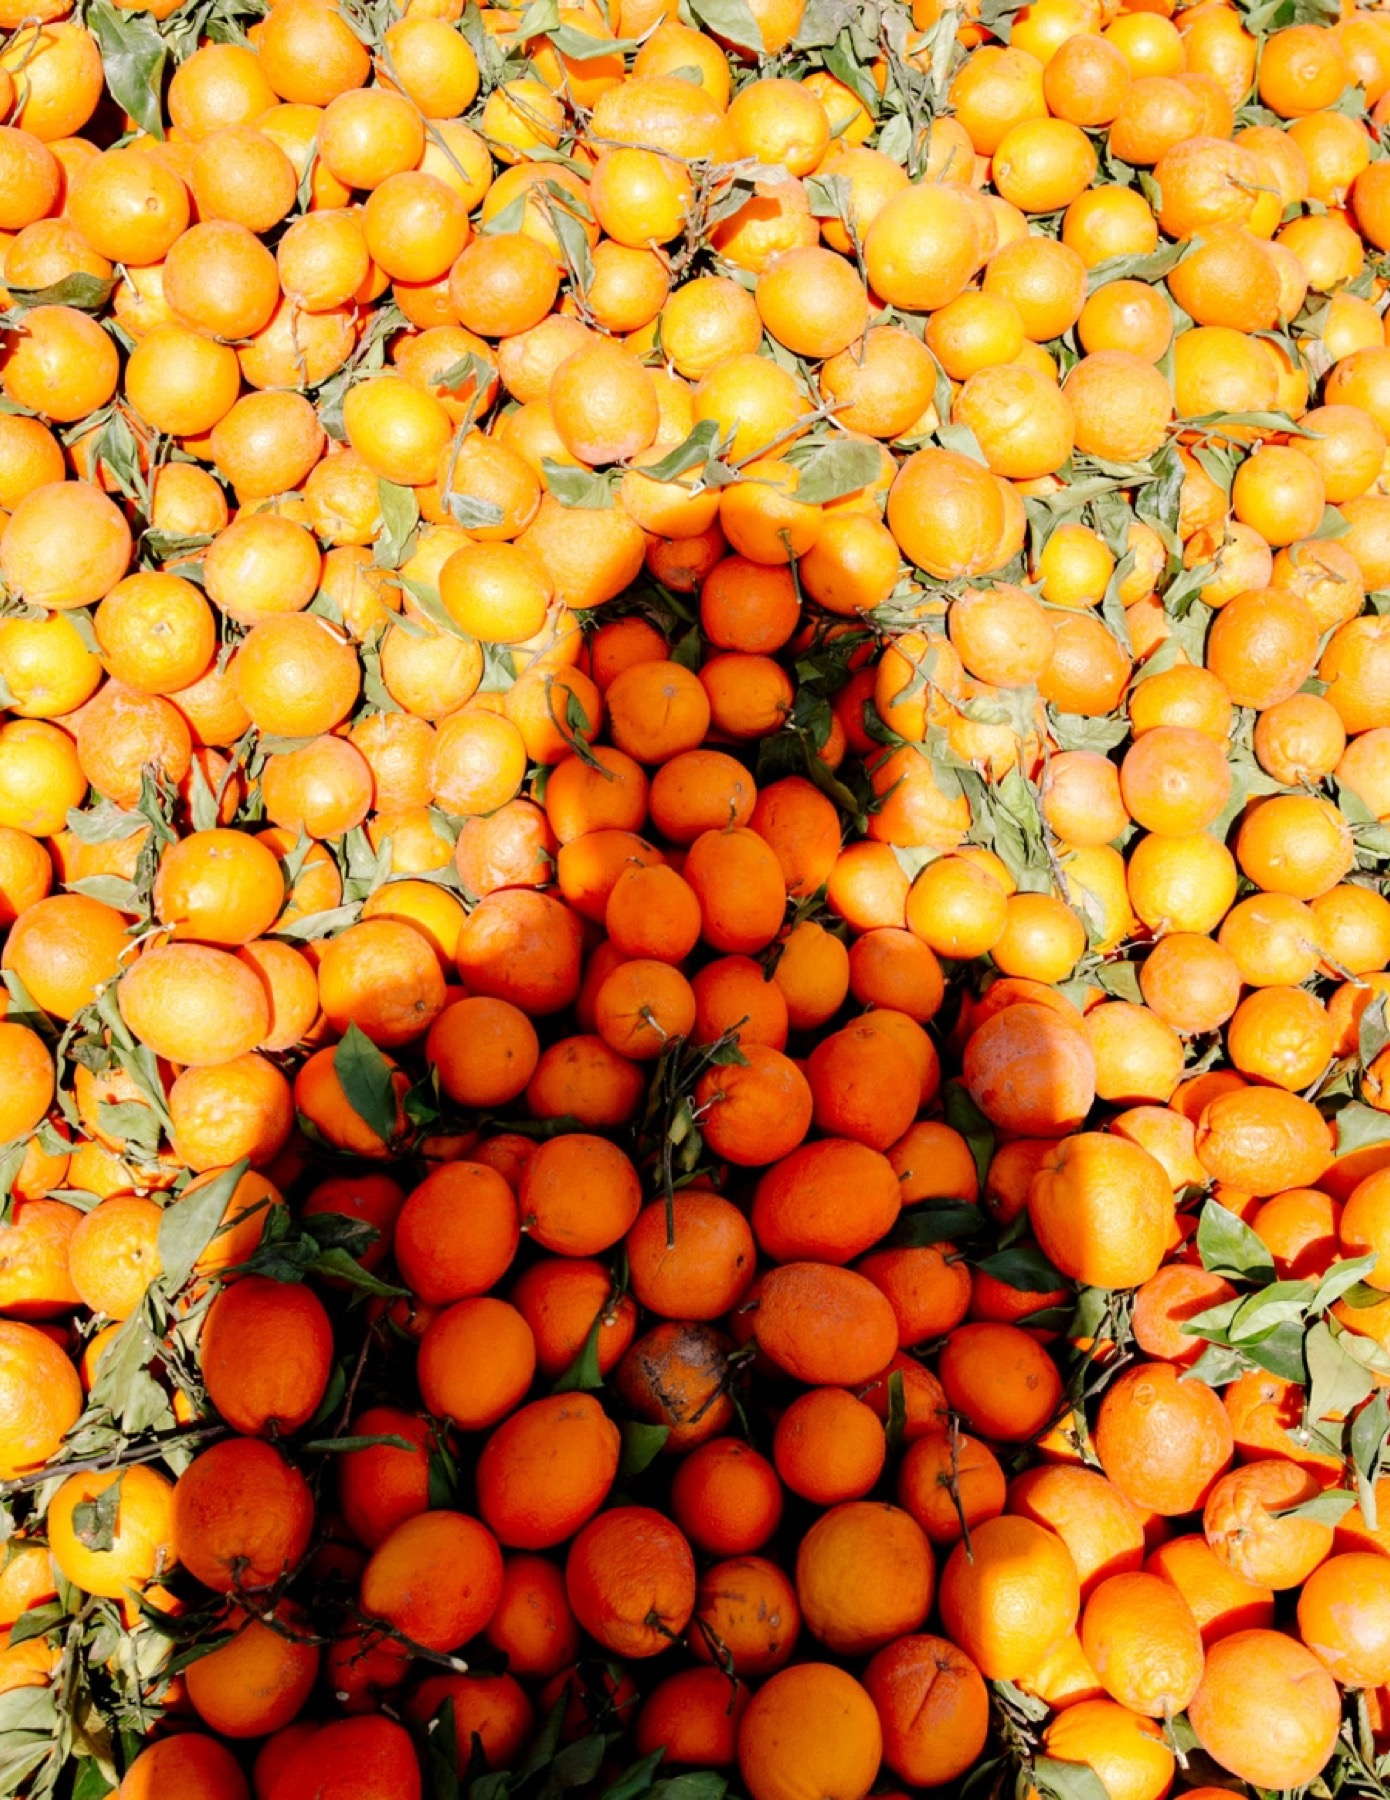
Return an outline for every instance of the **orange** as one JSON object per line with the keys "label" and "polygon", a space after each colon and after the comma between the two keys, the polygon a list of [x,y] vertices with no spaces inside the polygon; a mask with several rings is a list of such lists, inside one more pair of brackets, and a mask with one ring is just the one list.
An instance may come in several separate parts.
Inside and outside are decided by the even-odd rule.
{"label": "orange", "polygon": [[609,1247],[632,1226],[640,1209],[640,1186],[631,1162],[621,1150],[596,1136],[576,1132],[544,1142],[526,1165],[518,1195],[522,1224],[535,1241],[556,1253],[587,1257]]}
{"label": "orange", "polygon": [[478,1430],[491,1426],[507,1415],[527,1393],[536,1368],[535,1347],[531,1330],[521,1313],[503,1301],[485,1297],[460,1301],[439,1313],[426,1328],[418,1351],[417,1372],[421,1395],[431,1415],[448,1418],[462,1430]]}
{"label": "orange", "polygon": [[1189,1704],[1201,1679],[1205,1657],[1196,1619],[1181,1594],[1157,1576],[1145,1573],[1122,1573],[1101,1582],[1087,1601],[1079,1630],[1084,1653],[1111,1696],[1137,1714],[1166,1719]]}
{"label": "orange", "polygon": [[959,295],[984,258],[978,215],[959,191],[947,186],[921,185],[904,190],[888,201],[871,224],[864,242],[865,270],[873,290],[890,303],[917,310],[934,311]]}
{"label": "orange", "polygon": [[105,495],[85,482],[58,481],[35,487],[18,502],[0,534],[0,570],[10,590],[30,604],[58,610],[93,604],[111,591],[125,572],[131,555],[130,531],[123,516]]}
{"label": "orange", "polygon": [[823,1506],[863,1498],[874,1485],[887,1457],[883,1429],[870,1408],[837,1388],[816,1388],[796,1399],[779,1420],[773,1442],[773,1455],[778,1475],[792,1491]]}
{"label": "orange", "polygon": [[1005,1510],[1006,1478],[993,1452],[976,1439],[953,1428],[949,1431],[928,1431],[914,1439],[902,1460],[897,1485],[898,1499],[922,1527],[931,1543],[941,1546],[955,1545],[982,1520],[996,1517]]}
{"label": "orange", "polygon": [[834,1653],[854,1656],[870,1652],[920,1627],[929,1609],[934,1587],[934,1557],[924,1533],[907,1512],[877,1502],[855,1501],[830,1507],[801,1538],[796,1561],[796,1595],[805,1627]]}
{"label": "orange", "polygon": [[695,1633],[691,1634],[691,1648],[700,1661],[727,1661],[737,1676],[766,1676],[789,1660],[801,1630],[801,1614],[794,1586],[776,1563],[761,1557],[731,1557],[703,1573],[695,1593]]}
{"label": "orange", "polygon": [[144,952],[121,981],[121,1012],[133,1034],[157,1054],[182,1064],[199,1065],[231,1061],[256,1047],[268,1033],[269,1009],[266,991],[252,970],[224,951],[200,944],[178,943]]}
{"label": "orange", "polygon": [[739,1773],[753,1800],[796,1800],[810,1781],[829,1800],[863,1800],[878,1773],[883,1750],[883,1733],[873,1699],[854,1677],[831,1664],[808,1662],[777,1672],[758,1690],[744,1715],[738,1733]]}
{"label": "orange", "polygon": [[737,1438],[716,1438],[697,1447],[682,1459],[672,1485],[671,1506],[676,1521],[694,1546],[708,1554],[723,1556],[743,1554],[758,1549],[775,1530],[782,1514],[783,1495],[773,1465]]}
{"label": "orange", "polygon": [[215,829],[196,833],[170,847],[161,860],[154,890],[155,910],[163,922],[172,926],[175,937],[191,938],[222,946],[238,946],[264,934],[276,920],[284,904],[284,882],[278,862],[264,844],[242,833]]}
{"label": "orange", "polygon": [[1062,1272],[1091,1286],[1133,1287],[1156,1273],[1172,1228],[1171,1189],[1160,1164],[1144,1150],[1106,1133],[1084,1133],[1063,1140],[1044,1162],[1030,1194],[1029,1213],[1041,1246]]}
{"label": "orange", "polygon": [[949,1334],[938,1365],[941,1381],[953,1409],[961,1414],[968,1426],[982,1437],[1002,1442],[1024,1442],[1036,1436],[1050,1424],[1062,1398],[1061,1380],[1051,1359],[1035,1339],[1014,1325],[983,1322],[960,1325]]}
{"label": "orange", "polygon": [[1277,1590],[1298,1586],[1331,1553],[1333,1528],[1317,1518],[1300,1516],[1290,1511],[1320,1491],[1315,1477],[1283,1457],[1252,1462],[1224,1476],[1213,1489],[1203,1509],[1203,1528],[1208,1542],[1217,1555],[1248,1581]]}
{"label": "orange", "polygon": [[[85,1592],[112,1599],[124,1598],[128,1588],[140,1589],[175,1565],[172,1537],[172,1484],[156,1471],[142,1464],[119,1471],[80,1473],[67,1477],[50,1503],[48,1515],[49,1544],[55,1563],[65,1579]],[[120,1480],[109,1548],[89,1547],[76,1516],[77,1507],[95,1502]]]}
{"label": "orange", "polygon": [[1308,1101],[1276,1089],[1248,1089],[1218,1097],[1205,1109],[1198,1124],[1196,1151],[1207,1171],[1239,1191],[1263,1196],[1296,1187],[1313,1186],[1327,1167],[1331,1157],[1326,1126]]}
{"label": "orange", "polygon": [[1364,1687],[1383,1683],[1386,1664],[1385,1609],[1386,1577],[1390,1570],[1379,1555],[1354,1554],[1330,1558],[1309,1576],[1298,1599],[1299,1635],[1343,1687]]}
{"label": "orange", "polygon": [[1073,1628],[1081,1609],[1077,1571],[1069,1551],[1054,1533],[1028,1519],[1005,1516],[984,1520],[971,1529],[973,1555],[961,1543],[952,1552],[942,1572],[940,1602],[942,1622],[949,1635],[988,1679],[1012,1680],[1027,1673],[1055,1641]]}
{"label": "orange", "polygon": [[570,1394],[525,1404],[493,1432],[481,1454],[477,1471],[479,1511],[504,1545],[524,1549],[542,1549],[565,1541],[597,1510],[617,1474],[619,1434],[590,1395]]}
{"label": "orange", "polygon": [[645,1507],[625,1506],[606,1511],[583,1528],[570,1546],[566,1561],[566,1593],[579,1624],[611,1652],[640,1658],[656,1654],[688,1623],[695,1604],[695,1569],[691,1549],[679,1529],[657,1512]]}
{"label": "orange", "polygon": [[1295,1641],[1269,1629],[1234,1633],[1210,1647],[1202,1682],[1189,1708],[1190,1720],[1202,1746],[1224,1770],[1262,1786],[1295,1785],[1314,1779],[1331,1755],[1338,1735],[1340,1707],[1336,1684],[1315,1657]]}
{"label": "orange", "polygon": [[1144,1565],[1147,1572],[1158,1575],[1175,1587],[1187,1602],[1199,1626],[1204,1645],[1209,1647],[1222,1637],[1246,1629],[1271,1625],[1274,1615],[1273,1591],[1245,1580],[1216,1556],[1202,1535],[1172,1537],[1157,1547]]}
{"label": "orange", "polygon": [[730,1700],[728,1680],[721,1669],[688,1669],[659,1683],[646,1700],[635,1726],[635,1742],[640,1755],[661,1751],[667,1764],[693,1763],[702,1767],[727,1765],[734,1761],[738,1725],[751,1697],[746,1688],[737,1688]]}
{"label": "orange", "polygon": [[308,1545],[313,1519],[312,1497],[302,1475],[272,1446],[250,1439],[231,1439],[208,1448],[195,1458],[175,1485],[171,1513],[172,1544],[179,1563],[205,1585],[225,1594],[235,1588],[267,1586],[297,1565]]}
{"label": "orange", "polygon": [[[1077,1763],[1089,1767],[1109,1792],[1129,1800],[1156,1800],[1168,1791],[1173,1779],[1176,1762],[1158,1724],[1112,1701],[1098,1697],[1080,1697],[1055,1715],[1042,1736],[1045,1753],[1063,1763]],[[1094,1674],[1081,1677],[1088,1684],[1094,1680]]]}
{"label": "orange", "polygon": [[1080,1577],[1083,1602],[1113,1577],[1139,1570],[1144,1558],[1144,1536],[1141,1515],[1101,1474],[1091,1469],[1054,1465],[1027,1469],[1008,1486],[1008,1510],[1057,1532],[1071,1552]]}
{"label": "orange", "polygon": [[1231,1426],[1220,1400],[1208,1386],[1163,1362],[1131,1365],[1106,1392],[1096,1421],[1096,1447],[1106,1475],[1133,1505],[1168,1516],[1192,1511],[1204,1502],[1234,1454]]}
{"label": "orange", "polygon": [[1077,1127],[1089,1111],[1095,1094],[1095,1060],[1079,1021],[1070,1024],[1061,1013],[1026,1003],[1000,1010],[974,1030],[965,1045],[963,1069],[965,1083],[975,1101],[992,1121],[1007,1130],[1031,1136],[1062,1137]]}
{"label": "orange", "polygon": [[195,1732],[187,1731],[148,1744],[130,1763],[121,1785],[121,1800],[155,1800],[155,1796],[168,1796],[170,1800],[194,1800],[194,1796],[205,1796],[207,1800],[248,1800],[249,1792],[245,1777],[231,1752],[214,1738]]}
{"label": "orange", "polygon": [[362,1575],[359,1598],[365,1614],[385,1621],[412,1641],[436,1652],[452,1649],[473,1636],[487,1623],[501,1595],[502,1557],[495,1538],[480,1522],[460,1513],[442,1509],[418,1514],[397,1524],[373,1552]]}
{"label": "orange", "polygon": [[375,1715],[367,1717],[340,1719],[316,1729],[290,1749],[269,1787],[269,1800],[289,1800],[313,1780],[335,1780],[343,1784],[374,1781],[387,1790],[414,1797],[418,1766],[412,1741],[404,1728],[390,1719]]}
{"label": "orange", "polygon": [[755,1323],[758,1345],[779,1368],[810,1384],[854,1385],[881,1373],[896,1350],[898,1331],[890,1304],[872,1284],[852,1271],[815,1263],[793,1262],[767,1272],[759,1285]]}
{"label": "orange", "polygon": [[[333,1333],[321,1301],[305,1287],[283,1285],[263,1277],[248,1276],[220,1293],[206,1316],[200,1342],[200,1359],[210,1400],[235,1428],[251,1434],[295,1430],[312,1416],[327,1385]],[[274,1361],[256,1355],[253,1345],[274,1343]]]}
{"label": "orange", "polygon": [[162,1271],[158,1240],[162,1209],[152,1201],[134,1195],[114,1194],[84,1216],[69,1243],[69,1267],[73,1286],[86,1306],[113,1319],[124,1320],[139,1309],[149,1285]]}
{"label": "orange", "polygon": [[523,1554],[505,1557],[501,1597],[485,1631],[489,1643],[507,1654],[510,1668],[523,1677],[548,1677],[575,1660],[579,1646],[578,1631],[565,1598],[562,1572],[544,1557]]}
{"label": "orange", "polygon": [[1161,1269],[1143,1284],[1136,1295],[1134,1317],[1136,1342],[1147,1355],[1187,1366],[1196,1361],[1205,1347],[1204,1340],[1187,1333],[1182,1329],[1184,1320],[1233,1298],[1235,1290],[1221,1277],[1202,1269],[1175,1263]]}
{"label": "orange", "polygon": [[4,1398],[3,1432],[0,1436],[0,1462],[10,1476],[48,1463],[83,1408],[82,1390],[75,1368],[51,1338],[34,1327],[15,1320],[0,1321],[0,1393]]}

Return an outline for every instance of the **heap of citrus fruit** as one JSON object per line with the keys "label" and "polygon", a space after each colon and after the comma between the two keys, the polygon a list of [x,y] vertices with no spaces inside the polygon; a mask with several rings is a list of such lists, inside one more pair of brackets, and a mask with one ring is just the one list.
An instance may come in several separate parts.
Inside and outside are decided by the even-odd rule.
{"label": "heap of citrus fruit", "polygon": [[57,1800],[846,1800],[944,1790],[1016,1800],[1390,1793],[1390,165],[1390,13],[1327,0],[585,0],[513,10],[428,0],[0,0],[0,1756],[0,1792]]}

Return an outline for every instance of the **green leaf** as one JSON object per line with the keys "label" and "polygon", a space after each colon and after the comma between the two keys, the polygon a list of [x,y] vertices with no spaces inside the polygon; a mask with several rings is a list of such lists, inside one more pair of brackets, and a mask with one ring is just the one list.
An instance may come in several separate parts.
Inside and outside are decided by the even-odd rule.
{"label": "green leaf", "polygon": [[428,1461],[428,1500],[430,1509],[455,1509],[459,1506],[460,1492],[459,1471],[455,1460],[437,1434],[431,1431]]}
{"label": "green leaf", "polygon": [[615,470],[596,472],[560,464],[549,458],[542,458],[546,488],[562,506],[590,510],[606,510],[614,507],[617,487],[622,472]]}
{"label": "green leaf", "polygon": [[662,1746],[628,1768],[609,1786],[604,1789],[601,1800],[646,1800],[651,1791],[656,1771],[666,1752]]}
{"label": "green leaf", "polygon": [[1334,1526],[1340,1523],[1347,1513],[1356,1503],[1356,1494],[1346,1490],[1327,1490],[1292,1506],[1275,1509],[1272,1515],[1277,1518],[1306,1517]]}
{"label": "green leaf", "polygon": [[1036,1244],[1024,1242],[1011,1246],[983,1259],[978,1266],[996,1279],[1019,1291],[1045,1294],[1070,1288],[1070,1284],[1052,1264]]}
{"label": "green leaf", "polygon": [[67,828],[81,843],[94,844],[123,840],[145,829],[148,822],[140,812],[123,810],[105,799],[86,809],[69,809],[66,821]]}
{"label": "green leaf", "polygon": [[116,285],[116,278],[103,278],[86,273],[74,273],[56,283],[37,289],[28,289],[11,286],[9,290],[14,306],[20,311],[39,306],[64,306],[91,313],[99,313],[106,305]]}
{"label": "green leaf", "polygon": [[417,1447],[412,1441],[395,1434],[361,1435],[307,1440],[296,1444],[296,1450],[303,1454],[342,1454],[379,1447],[386,1447],[414,1453]]}
{"label": "green leaf", "polygon": [[803,183],[813,216],[819,218],[834,218],[846,223],[851,219],[852,189],[846,177],[833,174],[806,177]]}
{"label": "green leaf", "polygon": [[[1213,1388],[1227,1385],[1249,1371],[1249,1364],[1243,1353],[1219,1343],[1208,1343],[1196,1362],[1182,1372],[1182,1377],[1201,1381]],[[1189,1321],[1183,1329],[1191,1329]]]}
{"label": "green leaf", "polygon": [[148,1105],[135,1101],[116,1103],[98,1100],[98,1120],[100,1127],[146,1157],[154,1157],[158,1152],[162,1131],[160,1120]]}
{"label": "green leaf", "polygon": [[1032,1770],[1035,1783],[1042,1793],[1053,1796],[1055,1800],[1108,1800],[1108,1791],[1093,1768],[1088,1765],[1041,1756],[1033,1759]]}
{"label": "green leaf", "polygon": [[820,48],[833,44],[842,29],[860,14],[860,8],[855,0],[807,0],[794,41],[794,47],[799,50]]}
{"label": "green leaf", "polygon": [[1214,1343],[1225,1344],[1229,1342],[1229,1330],[1231,1323],[1243,1302],[1239,1295],[1217,1305],[1188,1316],[1183,1322],[1184,1330],[1189,1335],[1203,1337]]}
{"label": "green leaf", "polygon": [[552,1395],[575,1391],[593,1391],[602,1388],[603,1379],[599,1363],[598,1346],[607,1307],[607,1302],[596,1315],[577,1358],[557,1377],[551,1388]]}
{"label": "green leaf", "polygon": [[521,192],[480,226],[480,232],[489,235],[511,235],[519,232],[524,222],[529,202],[529,193]]}
{"label": "green leaf", "polygon": [[1362,1281],[1376,1265],[1379,1257],[1373,1252],[1361,1257],[1338,1262],[1331,1267],[1318,1285],[1308,1307],[1310,1315],[1324,1311]]}
{"label": "green leaf", "polygon": [[504,518],[503,510],[496,502],[477,498],[464,493],[450,492],[447,502],[448,510],[456,523],[466,530],[500,524]]}
{"label": "green leaf", "polygon": [[905,1382],[901,1368],[890,1371],[887,1386],[888,1412],[885,1428],[886,1443],[889,1452],[893,1453],[900,1449],[905,1437],[906,1415]]}
{"label": "green leaf", "polygon": [[1337,1154],[1340,1158],[1354,1151],[1390,1141],[1390,1115],[1358,1102],[1353,1101],[1339,1109],[1333,1116],[1337,1131]]}
{"label": "green leaf", "polygon": [[942,422],[935,435],[941,447],[966,458],[984,467],[988,466],[984,452],[972,428],[961,421]]}
{"label": "green leaf", "polygon": [[902,1212],[887,1239],[890,1246],[897,1248],[920,1248],[973,1236],[986,1229],[989,1222],[980,1208],[973,1204],[949,1200],[918,1202]]}
{"label": "green leaf", "polygon": [[[580,292],[586,294],[593,284],[594,274],[592,260],[584,223],[576,214],[575,208],[583,204],[558,184],[548,182],[541,184],[541,202],[559,244],[566,263]],[[600,53],[611,48],[611,40],[602,46]],[[592,44],[596,40],[584,39]]]}
{"label": "green leaf", "polygon": [[114,99],[150,135],[161,140],[165,137],[160,101],[164,72],[170,51],[147,13],[118,12],[107,0],[92,0],[86,11],[86,23],[97,39],[108,87]]}
{"label": "green leaf", "polygon": [[651,1800],[722,1800],[727,1792],[727,1781],[714,1770],[686,1772],[656,1783],[651,1790]]}
{"label": "green leaf", "polygon": [[[1136,1004],[1144,1004],[1139,979],[1139,964],[1127,961],[1103,962],[1095,971],[1095,980],[1109,995]],[[1087,895],[1090,891],[1082,888],[1082,893]]]}
{"label": "green leaf", "polygon": [[1093,292],[1100,287],[1119,280],[1138,280],[1153,284],[1169,273],[1183,258],[1186,246],[1179,243],[1163,245],[1149,253],[1110,258],[1093,267],[1088,273],[1088,291]]}
{"label": "green leaf", "polygon": [[310,1267],[313,1272],[342,1282],[359,1292],[380,1298],[396,1298],[408,1295],[408,1289],[384,1281],[364,1268],[345,1248],[333,1247],[322,1252],[314,1258]]}
{"label": "green leaf", "polygon": [[994,1153],[995,1137],[991,1123],[976,1104],[964,1085],[958,1082],[948,1082],[943,1093],[943,1111],[946,1122],[966,1139],[976,1165],[978,1179],[983,1189]]}
{"label": "green leaf", "polygon": [[1048,712],[1054,738],[1062,750],[1090,750],[1105,754],[1129,738],[1129,720],[1121,715],[1093,717],[1058,712],[1050,706]]}
{"label": "green leaf", "polygon": [[758,55],[765,55],[765,46],[761,30],[745,0],[689,0],[690,9],[698,21],[716,35]]}
{"label": "green leaf", "polygon": [[715,420],[703,420],[696,424],[685,440],[656,462],[642,467],[640,473],[654,481],[673,481],[691,469],[704,466],[716,452],[719,438],[719,427]]}
{"label": "green leaf", "polygon": [[9,1024],[23,1024],[50,1043],[57,1042],[57,1034],[52,1020],[30,995],[22,980],[13,969],[0,970],[0,980],[9,996],[9,1004],[4,1016]]}
{"label": "green leaf", "polygon": [[622,1428],[622,1450],[619,1471],[620,1478],[631,1478],[643,1472],[662,1451],[670,1435],[670,1426],[629,1421]]}
{"label": "green leaf", "polygon": [[1267,432],[1299,436],[1311,435],[1287,414],[1272,410],[1253,410],[1202,415],[1183,421],[1187,425],[1199,429],[1206,428],[1215,436],[1220,436],[1233,426],[1250,427]]}
{"label": "green leaf", "polygon": [[396,1133],[397,1110],[390,1062],[353,1021],[334,1051],[333,1066],[349,1106],[377,1137],[389,1145]]}
{"label": "green leaf", "polygon": [[558,0],[532,0],[516,25],[516,35],[524,41],[534,36],[547,33],[559,24]]}
{"label": "green leaf", "polygon": [[1325,1321],[1318,1321],[1307,1333],[1304,1347],[1309,1380],[1307,1410],[1310,1420],[1319,1421],[1337,1414],[1348,1415],[1373,1392],[1375,1384],[1372,1375],[1344,1346],[1344,1338],[1336,1336]]}
{"label": "green leaf", "polygon": [[12,1625],[9,1632],[9,1646],[13,1647],[19,1643],[44,1636],[57,1627],[63,1624],[69,1616],[61,1604],[54,1602],[40,1605],[31,1605]]}
{"label": "green leaf", "polygon": [[9,1204],[14,1185],[27,1155],[27,1142],[21,1139],[0,1148],[0,1220],[8,1223],[10,1215]]}
{"label": "green leaf", "polygon": [[288,941],[315,941],[334,934],[356,921],[361,911],[361,901],[356,901],[338,907],[304,915],[276,928],[270,935]]}
{"label": "green leaf", "polygon": [[425,1742],[428,1782],[428,1790],[433,1800],[458,1800],[461,1792],[459,1777],[459,1746],[453,1697],[447,1694],[430,1720]]}
{"label": "green leaf", "polygon": [[72,1790],[71,1800],[103,1800],[116,1790],[102,1771],[100,1764],[92,1759],[81,1759],[78,1764]]}
{"label": "green leaf", "polygon": [[93,1406],[109,1412],[128,1435],[172,1420],[172,1408],[167,1394],[150,1373],[150,1363],[159,1356],[161,1346],[150,1319],[150,1304],[148,1296],[145,1304],[125,1321],[100,1358],[90,1398]]}
{"label": "green leaf", "polygon": [[1270,1335],[1278,1326],[1305,1323],[1312,1290],[1312,1283],[1297,1281],[1276,1281],[1238,1300],[1228,1326],[1228,1339],[1234,1345],[1250,1344]]}
{"label": "green leaf", "polygon": [[1203,1267],[1210,1272],[1242,1276],[1259,1281],[1272,1281],[1275,1271],[1270,1252],[1254,1232],[1235,1214],[1214,1199],[1209,1199],[1203,1208],[1199,1222],[1196,1243]]}
{"label": "green leaf", "polygon": [[1387,996],[1383,993],[1376,993],[1364,1010],[1359,1020],[1357,1058],[1363,1068],[1368,1068],[1390,1041],[1390,1023],[1387,1019]]}
{"label": "green leaf", "polygon": [[785,458],[801,471],[795,498],[808,505],[819,505],[864,488],[876,479],[882,467],[882,454],[879,445],[841,437],[824,444],[810,446],[794,445]]}
{"label": "green leaf", "polygon": [[419,521],[419,506],[414,490],[378,478],[378,493],[382,527],[374,547],[374,561],[379,568],[397,569],[405,558],[409,541]]}
{"label": "green leaf", "polygon": [[566,23],[562,22],[544,33],[564,58],[581,63],[611,55],[622,56],[639,47],[640,39],[597,37]]}
{"label": "green leaf", "polygon": [[1284,1380],[1296,1384],[1302,1384],[1306,1379],[1303,1326],[1299,1323],[1287,1323],[1278,1326],[1265,1337],[1241,1346],[1248,1359]]}
{"label": "green leaf", "polygon": [[113,1549],[118,1523],[122,1480],[120,1476],[92,1499],[78,1502],[73,1509],[72,1523],[75,1536],[87,1549],[96,1552],[108,1552]]}
{"label": "green leaf", "polygon": [[225,1214],[239,1182],[250,1166],[248,1158],[244,1157],[204,1184],[193,1189],[165,1209],[159,1224],[158,1245],[164,1279],[169,1289],[178,1290],[188,1280],[199,1258],[218,1234]]}
{"label": "green leaf", "polygon": [[1376,1487],[1385,1460],[1390,1423],[1390,1400],[1382,1387],[1356,1414],[1350,1431],[1350,1450],[1354,1468],[1360,1507],[1368,1529],[1378,1530],[1378,1513]]}

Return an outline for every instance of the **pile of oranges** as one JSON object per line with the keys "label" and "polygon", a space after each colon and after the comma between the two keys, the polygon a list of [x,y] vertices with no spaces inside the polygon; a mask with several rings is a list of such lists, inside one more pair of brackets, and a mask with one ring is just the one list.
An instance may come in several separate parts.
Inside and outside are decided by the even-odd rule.
{"label": "pile of oranges", "polygon": [[523,13],[447,0],[0,0],[0,1791],[54,1800],[897,1800],[925,1789],[1017,1800],[1204,1800],[1293,1789],[1384,1798],[1390,1779],[1390,282],[1390,12],[1333,0],[532,0]]}

